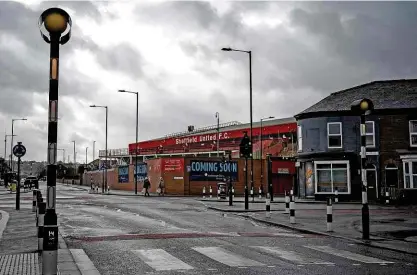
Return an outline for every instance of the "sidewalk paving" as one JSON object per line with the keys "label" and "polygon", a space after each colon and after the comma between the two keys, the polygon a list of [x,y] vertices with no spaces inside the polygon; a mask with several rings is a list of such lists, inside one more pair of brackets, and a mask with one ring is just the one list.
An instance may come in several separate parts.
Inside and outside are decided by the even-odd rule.
{"label": "sidewalk paving", "polygon": [[[36,222],[36,214],[29,209],[16,210],[12,208],[1,208],[0,213],[0,274],[17,275],[36,275],[41,274],[42,262],[42,255],[37,251],[38,245]],[[60,234],[59,235],[58,268],[58,274],[63,275],[83,275],[78,268],[72,256]]]}
{"label": "sidewalk paving", "polygon": [[234,212],[238,215],[259,222],[271,225],[308,233],[312,233],[347,239],[354,242],[417,255],[417,216],[417,211],[416,207],[399,207],[375,205],[370,205],[370,227],[371,237],[369,241],[362,241],[361,216],[361,205],[340,203],[333,205],[333,232],[327,232],[326,217],[326,205],[318,204],[296,204],[295,210],[296,224],[290,224],[289,215],[285,213],[285,205],[284,203],[271,206],[272,213],[270,218],[266,218],[265,205],[253,203],[249,203],[249,211],[244,209],[243,204],[238,204],[231,206],[218,202],[210,202],[204,201],[203,204],[209,209],[224,212]]}

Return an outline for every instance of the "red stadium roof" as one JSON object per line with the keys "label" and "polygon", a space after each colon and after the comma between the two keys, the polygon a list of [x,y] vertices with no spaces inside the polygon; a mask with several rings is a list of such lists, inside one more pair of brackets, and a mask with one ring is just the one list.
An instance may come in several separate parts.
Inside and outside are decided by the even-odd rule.
{"label": "red stadium roof", "polygon": [[[215,143],[217,138],[217,130],[210,127],[208,131],[201,132],[197,134],[195,131],[190,133],[185,132],[185,135],[179,136],[161,138],[153,140],[139,142],[137,147],[139,150],[143,150],[155,148],[185,148],[194,144],[206,145]],[[274,135],[292,132],[296,132],[296,122],[294,118],[285,118],[283,119],[276,119],[265,121],[263,121],[262,130],[263,135]],[[244,131],[250,132],[250,123],[244,124],[237,124],[220,129],[219,140],[222,141],[237,139],[242,137]],[[253,123],[253,133],[254,139],[260,135],[260,122]],[[135,148],[135,143],[129,144],[129,152],[134,152]],[[238,145],[233,144],[233,147]]]}

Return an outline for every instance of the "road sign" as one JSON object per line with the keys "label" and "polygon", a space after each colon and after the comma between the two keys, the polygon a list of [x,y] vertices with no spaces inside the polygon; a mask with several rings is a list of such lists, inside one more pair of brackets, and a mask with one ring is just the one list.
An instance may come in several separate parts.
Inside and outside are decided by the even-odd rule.
{"label": "road sign", "polygon": [[13,147],[13,152],[14,156],[18,157],[22,157],[24,156],[26,152],[26,147],[19,143]]}

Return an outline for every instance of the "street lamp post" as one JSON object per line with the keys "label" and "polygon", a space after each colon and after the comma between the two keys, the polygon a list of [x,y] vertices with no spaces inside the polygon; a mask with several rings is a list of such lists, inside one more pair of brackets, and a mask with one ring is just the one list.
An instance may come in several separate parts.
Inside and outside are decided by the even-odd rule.
{"label": "street lamp post", "polygon": [[93,141],[93,162],[95,159],[95,145],[96,141]]}
{"label": "street lamp post", "polygon": [[[263,121],[269,119],[273,119],[274,117],[272,116],[268,116],[270,117],[261,118],[260,121],[260,152],[261,170],[260,174],[261,182],[261,186],[263,186]],[[269,188],[267,188],[269,197],[270,197],[270,192]]]}
{"label": "street lamp post", "polygon": [[15,171],[14,170],[13,159],[13,145],[14,129],[14,121],[25,121],[28,119],[24,118],[21,118],[17,119],[12,119],[12,128],[11,141],[11,145],[10,164],[11,172]]}
{"label": "street lamp post", "polygon": [[88,148],[90,147],[86,147],[86,151],[85,160],[86,166],[88,163]]}
{"label": "street lamp post", "polygon": [[[56,158],[57,152],[58,118],[58,88],[59,44],[63,45],[69,41],[71,33],[71,19],[67,12],[58,8],[51,8],[44,11],[41,15],[38,23],[43,40],[50,44],[50,64],[49,87],[49,98],[48,137],[48,145],[47,158],[48,162],[47,171],[47,196],[46,213],[44,217],[44,226],[42,260],[42,275],[53,275],[57,274],[58,230],[57,221],[57,217],[55,209],[56,201],[56,181],[57,163]],[[42,30],[43,26],[49,34],[49,38]]]}
{"label": "street lamp post", "polygon": [[123,90],[118,90],[118,92],[136,94],[136,133],[135,152],[135,162],[134,175],[135,189],[135,193],[136,195],[138,190],[137,179],[137,175],[138,171],[135,170],[137,170],[138,160],[138,120],[138,116],[139,108],[138,110],[139,100],[139,94],[138,92],[134,92]]}
{"label": "street lamp post", "polygon": [[219,112],[217,112],[216,111],[215,116],[217,119],[217,139],[216,137],[217,145],[217,157],[219,157],[219,140],[220,136],[219,121],[220,119]]}
{"label": "street lamp post", "polygon": [[[229,47],[230,48],[223,48],[220,50],[225,51],[233,51],[247,53],[249,56],[249,70],[250,100],[250,142],[253,142],[253,118],[252,105],[253,107],[252,100],[252,51],[248,51],[242,50],[233,49]],[[251,184],[252,196],[252,200],[254,200],[253,184],[254,184],[253,163],[253,145],[250,153],[251,167]]]}
{"label": "street lamp post", "polygon": [[[76,172],[76,142],[75,140],[71,141],[73,142],[73,175],[75,178]],[[72,180],[72,184],[74,184],[74,177]]]}
{"label": "street lamp post", "polygon": [[107,165],[108,151],[107,147],[108,139],[108,106],[92,105],[90,105],[90,107],[95,108],[105,108],[106,112],[105,117],[105,156],[105,163],[104,167],[103,176],[102,192],[104,195],[105,190],[104,186],[107,186]]}
{"label": "street lamp post", "polygon": [[[6,157],[7,151],[7,137],[11,137],[12,135],[9,135],[5,134],[5,138],[4,143],[5,141],[4,150],[4,159],[6,164],[6,160],[7,156]],[[18,135],[13,135],[13,136],[17,136]],[[10,168],[12,167],[10,166],[9,166]]]}
{"label": "street lamp post", "polygon": [[367,185],[366,162],[366,115],[374,110],[374,106],[372,101],[366,98],[354,101],[351,106],[351,111],[356,115],[360,115],[360,132],[361,142],[360,157],[361,169],[362,191],[362,239],[369,240],[370,229],[369,220],[369,210],[367,194]]}

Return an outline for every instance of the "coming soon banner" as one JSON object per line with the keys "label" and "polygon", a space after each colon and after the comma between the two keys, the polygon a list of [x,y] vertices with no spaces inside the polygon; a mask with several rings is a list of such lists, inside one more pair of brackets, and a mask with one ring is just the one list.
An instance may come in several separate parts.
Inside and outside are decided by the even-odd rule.
{"label": "coming soon banner", "polygon": [[226,178],[231,177],[232,181],[235,182],[238,180],[238,163],[235,161],[224,163],[220,161],[190,161],[190,166],[186,168],[188,168],[189,176],[191,181],[221,181]]}

